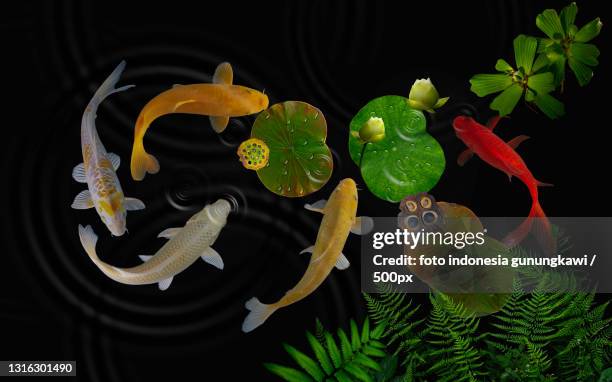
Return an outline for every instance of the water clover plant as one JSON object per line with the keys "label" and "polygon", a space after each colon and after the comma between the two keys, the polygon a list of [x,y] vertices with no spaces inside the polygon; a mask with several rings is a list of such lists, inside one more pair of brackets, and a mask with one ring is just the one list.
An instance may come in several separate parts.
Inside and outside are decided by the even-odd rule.
{"label": "water clover plant", "polygon": [[587,43],[600,34],[603,25],[598,17],[579,28],[574,24],[578,10],[576,3],[572,3],[561,10],[559,15],[555,9],[547,9],[536,17],[536,25],[547,37],[539,38],[520,35],[514,41],[516,68],[512,66],[502,59],[498,60],[495,68],[501,74],[477,74],[470,81],[472,91],[481,97],[494,93],[501,92],[490,105],[491,109],[497,110],[501,116],[511,113],[522,95],[528,103],[533,103],[552,120],[564,114],[564,105],[549,94],[559,86],[563,92],[566,62],[574,73],[580,86],[587,85],[593,76],[593,67],[598,65],[599,50],[595,45]]}
{"label": "water clover plant", "polygon": [[[410,107],[405,97],[397,96],[384,96],[370,101],[351,120],[348,146],[351,158],[361,169],[362,176],[369,190],[380,199],[397,202],[407,195],[429,191],[437,183],[445,168],[445,158],[441,146],[426,130],[426,121],[423,112]],[[384,135],[382,139],[365,141],[359,136],[363,128],[373,125],[378,119],[382,120]],[[374,126],[380,128],[380,123],[376,122]]]}
{"label": "water clover plant", "polygon": [[[329,180],[333,167],[333,159],[329,148],[326,143],[327,129],[325,118],[320,110],[304,102],[294,101],[289,101],[276,104],[259,114],[254,123],[251,133],[251,139],[244,142],[238,152],[242,162],[251,159],[252,163],[247,168],[257,162],[259,168],[251,168],[257,171],[257,175],[266,188],[279,195],[289,197],[302,197],[318,190]],[[268,156],[265,166],[259,166],[263,161]],[[241,152],[241,148],[248,151]],[[244,159],[241,153],[245,155]]]}
{"label": "water clover plant", "polygon": [[564,114],[564,105],[550,94],[555,88],[554,74],[547,70],[548,61],[545,56],[540,55],[535,60],[538,43],[536,38],[524,35],[520,35],[514,39],[515,68],[506,61],[500,58],[494,68],[500,73],[496,74],[476,74],[470,81],[472,91],[481,97],[494,93],[501,92],[490,104],[491,109],[498,111],[501,117],[510,114],[514,109],[520,98],[524,96],[525,101],[533,103],[550,118],[554,119]]}
{"label": "water clover plant", "polygon": [[556,85],[563,85],[565,74],[566,62],[574,73],[580,86],[588,85],[593,75],[593,67],[598,66],[598,57],[600,53],[597,46],[587,43],[600,34],[603,23],[597,17],[579,29],[574,23],[578,10],[576,3],[572,3],[561,10],[560,15],[553,9],[547,9],[536,17],[536,26],[548,36],[539,41],[538,53],[549,61],[551,70],[555,76]]}

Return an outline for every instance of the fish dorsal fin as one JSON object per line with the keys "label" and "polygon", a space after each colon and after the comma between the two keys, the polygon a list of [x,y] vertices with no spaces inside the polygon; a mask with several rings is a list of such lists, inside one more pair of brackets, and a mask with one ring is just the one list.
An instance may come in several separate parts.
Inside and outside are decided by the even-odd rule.
{"label": "fish dorsal fin", "polygon": [[213,129],[216,133],[222,133],[225,129],[227,126],[229,122],[229,117],[227,116],[210,116],[209,118],[211,125]]}
{"label": "fish dorsal fin", "polygon": [[233,70],[229,62],[224,62],[219,64],[215,70],[212,81],[215,84],[222,84],[231,85],[233,82]]}
{"label": "fish dorsal fin", "polygon": [[120,158],[117,154],[113,153],[108,153],[107,155],[112,165],[114,170],[116,170],[119,168],[120,164]]}
{"label": "fish dorsal fin", "polygon": [[373,219],[369,217],[364,216],[362,217],[356,217],[353,225],[351,228],[351,232],[358,235],[363,235],[368,233],[373,229],[374,225]]}
{"label": "fish dorsal fin", "polygon": [[86,174],[84,163],[81,163],[79,164],[73,168],[72,176],[74,180],[80,183],[87,183]]}
{"label": "fish dorsal fin", "polygon": [[158,286],[160,290],[164,291],[168,289],[171,284],[173,280],[173,277],[169,277],[169,278],[159,281]]}
{"label": "fish dorsal fin", "polygon": [[323,199],[311,204],[305,204],[304,208],[311,211],[322,213],[324,213],[325,205],[326,207],[327,200]]}
{"label": "fish dorsal fin", "polygon": [[173,112],[175,112],[182,106],[186,104],[194,103],[197,101],[194,99],[187,99],[189,100],[184,100],[176,103],[173,109]]}
{"label": "fish dorsal fin", "polygon": [[350,265],[350,263],[346,257],[343,253],[340,253],[340,254],[336,262],[335,267],[340,270],[344,270],[348,268]]}

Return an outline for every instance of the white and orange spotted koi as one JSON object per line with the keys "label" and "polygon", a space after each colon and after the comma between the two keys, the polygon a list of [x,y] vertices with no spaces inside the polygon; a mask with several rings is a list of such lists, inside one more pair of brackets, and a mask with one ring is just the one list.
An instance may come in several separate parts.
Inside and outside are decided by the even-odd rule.
{"label": "white and orange spotted koi", "polygon": [[120,165],[120,157],[113,153],[108,153],[102,143],[95,127],[96,112],[101,102],[111,94],[125,90],[135,85],[129,85],[118,88],[114,88],[125,67],[125,61],[122,61],[95,93],[86,108],[82,117],[81,132],[81,142],[83,158],[83,162],[73,169],[72,176],[77,182],[87,183],[88,189],[83,191],[76,196],[72,204],[73,209],[86,209],[95,207],[101,219],[110,231],[113,236],[122,236],[126,231],[126,211],[133,210],[140,210],[145,208],[144,203],[138,199],[125,197],[115,171]]}

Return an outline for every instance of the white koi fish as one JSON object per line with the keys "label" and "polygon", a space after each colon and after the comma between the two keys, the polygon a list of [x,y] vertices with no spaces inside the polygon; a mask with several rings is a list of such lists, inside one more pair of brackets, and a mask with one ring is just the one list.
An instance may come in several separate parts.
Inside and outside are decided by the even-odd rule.
{"label": "white koi fish", "polygon": [[79,235],[82,245],[93,262],[106,276],[120,283],[132,285],[142,285],[158,283],[160,290],[166,290],[170,285],[174,276],[186,269],[199,258],[222,270],[224,265],[221,257],[211,246],[217,238],[221,230],[226,224],[228,215],[231,211],[231,204],[226,200],[220,199],[213,204],[207,206],[188,220],[184,227],[166,229],[157,236],[170,239],[154,256],[139,256],[145,263],[131,268],[118,268],[108,264],[99,259],[95,248],[98,237],[90,226],[85,227],[79,226]]}
{"label": "white koi fish", "polygon": [[88,189],[83,191],[76,196],[71,207],[75,209],[87,209],[95,207],[98,214],[113,236],[122,236],[126,231],[126,211],[145,209],[144,203],[138,199],[125,197],[115,171],[119,167],[120,161],[119,156],[113,153],[108,153],[99,138],[95,125],[96,114],[99,105],[110,94],[128,89],[135,85],[129,85],[118,88],[114,87],[125,67],[125,61],[122,61],[95,93],[86,108],[82,117],[81,132],[81,141],[83,162],[73,169],[72,176],[77,182],[87,183]]}
{"label": "white koi fish", "polygon": [[346,178],[340,182],[331,195],[329,201],[322,200],[312,205],[307,204],[304,208],[324,214],[318,233],[315,245],[306,249],[301,253],[312,253],[307,270],[296,286],[290,290],[278,301],[272,304],[263,304],[255,297],[246,302],[245,306],[250,312],[243,323],[242,328],[243,332],[250,332],[265,322],[267,318],[277,310],[301,300],[311,294],[323,283],[334,267],[340,270],[348,268],[350,264],[342,252],[349,233],[363,234],[370,231],[373,225],[372,219],[368,217],[356,217],[358,201],[356,184],[352,179]]}

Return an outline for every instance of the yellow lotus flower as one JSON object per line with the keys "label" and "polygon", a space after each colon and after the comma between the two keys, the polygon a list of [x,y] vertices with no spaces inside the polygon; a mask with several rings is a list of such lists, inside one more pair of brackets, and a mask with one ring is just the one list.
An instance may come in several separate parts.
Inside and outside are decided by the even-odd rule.
{"label": "yellow lotus flower", "polygon": [[417,79],[412,86],[409,94],[408,103],[413,109],[424,110],[430,113],[434,113],[434,109],[442,107],[449,99],[449,97],[440,98],[437,90],[429,78],[425,79]]}
{"label": "yellow lotus flower", "polygon": [[381,141],[385,136],[385,128],[383,119],[378,117],[371,117],[361,128],[358,132],[354,131],[352,132],[353,136],[358,137],[362,141],[368,143],[372,143]]}

